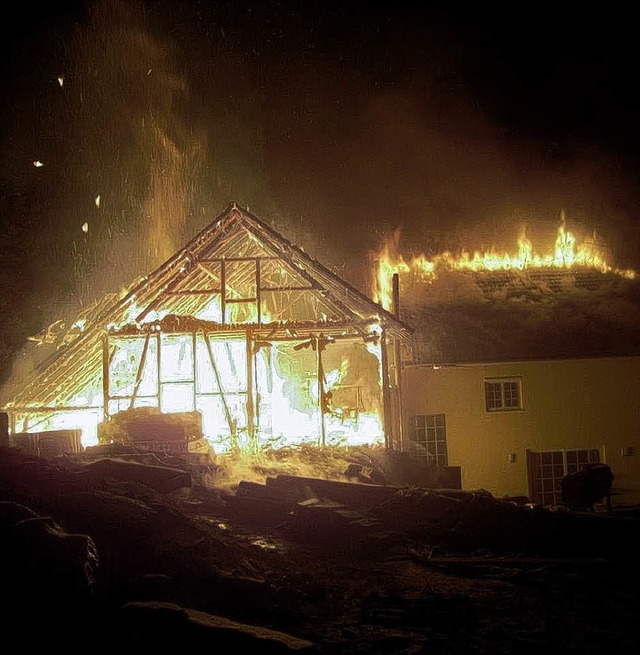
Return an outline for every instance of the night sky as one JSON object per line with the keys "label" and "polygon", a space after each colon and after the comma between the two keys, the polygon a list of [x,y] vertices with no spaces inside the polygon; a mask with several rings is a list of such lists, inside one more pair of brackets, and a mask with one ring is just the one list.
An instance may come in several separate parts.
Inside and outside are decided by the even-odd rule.
{"label": "night sky", "polygon": [[403,253],[498,247],[512,252],[522,225],[541,250],[552,244],[561,211],[565,212],[569,229],[581,236],[595,231],[610,249],[616,266],[640,269],[638,204],[640,164],[635,23],[631,9],[584,5],[574,11],[543,3],[498,10],[481,4],[456,8],[448,3],[361,2],[229,2],[101,0],[51,3],[43,9],[24,3],[2,27],[0,72],[3,84],[0,172],[2,232],[0,251],[0,383],[26,336],[156,267],[235,200],[368,294],[371,259],[383,240],[400,227]]}

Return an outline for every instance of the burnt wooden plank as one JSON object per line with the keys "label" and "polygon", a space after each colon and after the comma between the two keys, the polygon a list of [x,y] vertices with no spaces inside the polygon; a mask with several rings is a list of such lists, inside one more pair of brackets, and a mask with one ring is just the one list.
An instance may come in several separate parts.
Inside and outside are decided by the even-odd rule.
{"label": "burnt wooden plank", "polygon": [[357,483],[308,477],[303,477],[288,475],[279,475],[274,478],[267,478],[267,485],[285,489],[298,489],[307,490],[308,495],[332,499],[353,507],[370,508],[385,502],[394,496],[401,488],[399,487]]}

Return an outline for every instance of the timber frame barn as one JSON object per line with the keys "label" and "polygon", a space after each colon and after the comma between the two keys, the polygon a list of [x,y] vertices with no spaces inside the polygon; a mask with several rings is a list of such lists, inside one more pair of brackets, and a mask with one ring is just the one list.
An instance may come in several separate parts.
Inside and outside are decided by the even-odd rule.
{"label": "timber frame barn", "polygon": [[216,452],[311,443],[321,446],[383,444],[394,451],[402,448],[401,362],[403,349],[411,347],[412,329],[247,211],[233,203],[156,271],[135,281],[123,296],[108,295],[77,320],[61,345],[17,391],[3,409],[9,414],[11,433],[18,433],[80,428],[84,447],[99,443],[99,425],[108,423],[118,413],[138,408],[161,413],[200,412],[203,434]]}

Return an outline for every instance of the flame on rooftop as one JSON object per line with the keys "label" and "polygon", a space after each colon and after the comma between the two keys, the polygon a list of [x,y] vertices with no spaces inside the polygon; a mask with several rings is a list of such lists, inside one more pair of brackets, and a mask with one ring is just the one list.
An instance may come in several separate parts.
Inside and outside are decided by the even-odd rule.
{"label": "flame on rooftop", "polygon": [[441,275],[453,271],[500,271],[536,269],[586,269],[615,274],[632,280],[637,276],[634,270],[617,268],[610,263],[595,239],[579,242],[574,234],[567,229],[565,215],[561,213],[560,224],[557,230],[555,240],[545,254],[539,254],[523,230],[517,241],[517,253],[500,253],[493,249],[482,251],[461,250],[457,255],[447,250],[430,258],[423,254],[417,255],[407,261],[399,251],[398,232],[384,243],[376,259],[376,268],[374,272],[372,290],[373,299],[387,309],[392,309],[393,302],[392,283],[394,274],[420,276],[428,285]]}

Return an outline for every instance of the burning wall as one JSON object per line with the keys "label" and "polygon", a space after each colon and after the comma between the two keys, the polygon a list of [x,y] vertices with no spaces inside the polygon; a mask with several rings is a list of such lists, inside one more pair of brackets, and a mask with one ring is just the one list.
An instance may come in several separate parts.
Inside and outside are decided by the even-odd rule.
{"label": "burning wall", "polygon": [[[253,436],[260,444],[279,447],[308,442],[315,443],[323,436],[326,445],[372,443],[381,443],[383,439],[380,361],[380,346],[364,344],[362,338],[320,338],[311,333],[298,338],[279,335],[271,340],[247,338],[246,334],[209,333],[204,329],[198,332],[178,333],[151,330],[146,335],[113,336],[110,341],[108,412],[111,416],[135,407],[157,407],[165,413],[192,411],[193,407],[202,414],[204,433],[216,451],[228,450],[230,446],[248,448]],[[249,401],[252,406],[251,412],[246,411]]]}
{"label": "burning wall", "polygon": [[121,411],[142,407],[158,408],[162,413],[201,411],[203,432],[215,450],[310,443],[352,445],[383,443],[399,430],[399,414],[391,397],[398,388],[396,343],[411,341],[409,328],[253,216],[233,204],[214,222],[154,272],[136,281],[121,298],[97,307],[90,321],[74,322],[75,334],[68,333],[51,359],[8,403],[13,432],[29,432],[68,428],[82,429],[84,446],[97,442],[98,424]]}

